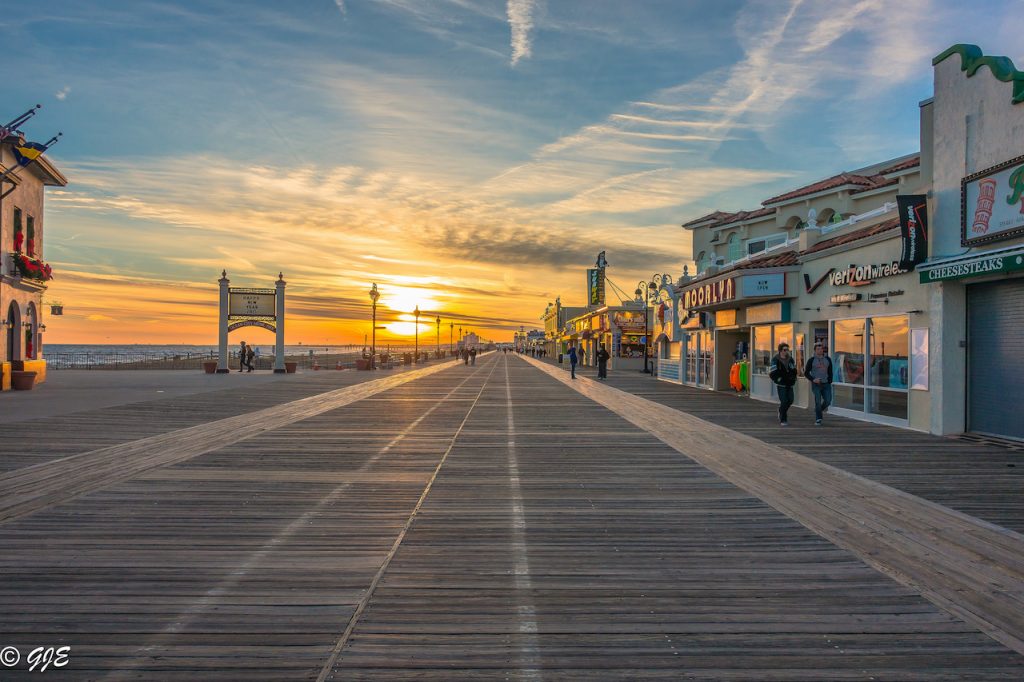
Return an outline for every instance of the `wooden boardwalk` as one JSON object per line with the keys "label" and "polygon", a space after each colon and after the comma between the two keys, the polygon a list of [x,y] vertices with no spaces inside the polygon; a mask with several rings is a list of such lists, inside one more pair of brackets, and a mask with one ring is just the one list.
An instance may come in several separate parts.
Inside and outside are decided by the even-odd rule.
{"label": "wooden boardwalk", "polygon": [[[0,525],[0,646],[71,645],[70,664],[53,676],[62,679],[228,680],[401,679],[850,679],[1022,679],[1024,658],[690,459],[611,411],[517,358],[490,354],[471,367],[455,366],[195,455],[153,466]],[[21,669],[0,672],[1,680],[33,677]]]}

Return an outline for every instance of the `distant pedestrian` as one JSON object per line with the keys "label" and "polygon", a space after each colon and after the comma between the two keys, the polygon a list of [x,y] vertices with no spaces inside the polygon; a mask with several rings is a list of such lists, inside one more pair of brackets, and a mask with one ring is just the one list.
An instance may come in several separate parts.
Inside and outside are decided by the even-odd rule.
{"label": "distant pedestrian", "polygon": [[474,346],[470,351],[470,353],[471,365],[475,366],[475,363],[477,354],[477,350]]}
{"label": "distant pedestrian", "polygon": [[607,365],[610,358],[610,354],[603,343],[602,343],[596,355],[598,366],[598,379],[607,379]]}
{"label": "distant pedestrian", "polygon": [[468,366],[469,364],[469,356],[468,349],[464,348],[463,348],[461,352],[463,357],[464,363],[464,364]]}
{"label": "distant pedestrian", "polygon": [[780,403],[778,413],[781,426],[788,426],[788,410],[794,401],[794,387],[797,377],[797,370],[795,362],[790,353],[789,345],[781,342],[778,346],[778,354],[772,358],[770,368],[769,376],[775,385]]}
{"label": "distant pedestrian", "polygon": [[575,346],[570,346],[567,353],[569,360],[571,374],[571,378],[575,380],[575,372],[576,366],[578,362],[578,357],[577,352]]}
{"label": "distant pedestrian", "polygon": [[248,366],[247,343],[241,340],[239,350],[239,372],[244,372]]}
{"label": "distant pedestrian", "polygon": [[578,352],[579,363],[581,366],[586,364],[586,353],[585,348],[581,345]]}
{"label": "distant pedestrian", "polygon": [[247,344],[246,349],[246,359],[248,367],[248,372],[252,372],[254,368],[253,361],[255,354],[253,347]]}
{"label": "distant pedestrian", "polygon": [[814,343],[814,356],[809,359],[804,368],[804,376],[810,381],[815,404],[815,425],[822,425],[823,415],[828,409],[832,401],[833,368],[831,358],[826,355],[824,343]]}

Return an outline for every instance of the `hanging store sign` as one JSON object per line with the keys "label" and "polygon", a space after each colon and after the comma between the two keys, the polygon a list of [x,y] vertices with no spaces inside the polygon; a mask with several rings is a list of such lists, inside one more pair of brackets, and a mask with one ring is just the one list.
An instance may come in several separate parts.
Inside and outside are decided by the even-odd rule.
{"label": "hanging store sign", "polygon": [[689,289],[683,294],[684,306],[687,310],[733,300],[736,296],[735,278],[730,278]]}
{"label": "hanging store sign", "polygon": [[962,245],[968,246],[1001,240],[1024,234],[1024,155],[966,177],[961,181],[962,217]]}
{"label": "hanging store sign", "polygon": [[1010,272],[1024,269],[1024,254],[1014,254],[983,257],[963,262],[932,266],[920,271],[920,283],[926,283]]}
{"label": "hanging store sign", "polygon": [[788,322],[790,318],[790,300],[780,301],[748,307],[746,310],[746,325],[770,323],[775,322]]}
{"label": "hanging store sign", "polygon": [[927,258],[927,234],[928,228],[926,195],[903,195],[897,197],[897,201],[902,241],[902,251],[899,264],[902,269],[909,271]]}
{"label": "hanging store sign", "polygon": [[613,314],[613,324],[623,333],[645,333],[645,312],[618,311]]}
{"label": "hanging store sign", "polygon": [[847,269],[834,271],[829,274],[829,283],[833,286],[864,286],[872,283],[877,279],[905,274],[909,271],[902,268],[897,260],[890,263],[858,266],[852,263]]}
{"label": "hanging store sign", "polygon": [[720,310],[715,312],[715,327],[717,328],[732,327],[737,325],[737,309],[727,309],[725,310]]}
{"label": "hanging store sign", "polygon": [[772,273],[774,274],[752,275],[746,275],[741,278],[741,292],[744,297],[752,297],[781,296],[785,295],[785,273]]}

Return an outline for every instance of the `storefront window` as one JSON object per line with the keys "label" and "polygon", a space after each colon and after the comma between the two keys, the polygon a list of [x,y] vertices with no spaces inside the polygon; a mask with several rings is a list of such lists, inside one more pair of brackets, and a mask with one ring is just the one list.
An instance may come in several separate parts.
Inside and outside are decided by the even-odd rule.
{"label": "storefront window", "polygon": [[908,419],[909,354],[909,326],[907,316],[886,316],[861,320],[842,320],[833,323],[833,331],[834,403],[836,407],[902,420]]}
{"label": "storefront window", "polygon": [[696,383],[696,366],[697,338],[696,334],[691,333],[685,335],[686,374],[685,379],[687,382]]}
{"label": "storefront window", "polygon": [[834,378],[835,383],[864,384],[864,338],[865,320],[842,320],[834,322],[833,333],[833,350],[832,354]]}
{"label": "storefront window", "polygon": [[869,348],[871,360],[868,375],[868,385],[903,389],[908,388],[909,370],[908,354],[909,332],[908,318],[903,316],[873,318],[869,320],[870,340]]}
{"label": "storefront window", "polygon": [[751,358],[753,374],[766,375],[769,373],[769,368],[772,355],[772,335],[770,326],[753,327],[753,353]]}
{"label": "storefront window", "polygon": [[908,411],[908,394],[900,391],[880,390],[873,390],[869,389],[868,392],[869,409],[867,411],[871,413],[901,419],[907,419]]}
{"label": "storefront window", "polygon": [[843,408],[851,410],[860,411],[864,411],[864,389],[859,387],[835,385],[833,387],[833,405],[838,408]]}
{"label": "storefront window", "polygon": [[623,335],[621,341],[619,358],[643,358],[644,354],[644,345],[642,341],[643,336]]}
{"label": "storefront window", "polygon": [[786,343],[793,353],[795,348],[795,343],[793,326],[790,324],[774,325],[774,337],[772,343],[772,348],[777,349],[780,343]]}
{"label": "storefront window", "polygon": [[709,331],[705,331],[700,333],[701,346],[700,350],[702,371],[699,383],[706,386],[712,386],[714,379],[714,360],[715,344],[713,334]]}

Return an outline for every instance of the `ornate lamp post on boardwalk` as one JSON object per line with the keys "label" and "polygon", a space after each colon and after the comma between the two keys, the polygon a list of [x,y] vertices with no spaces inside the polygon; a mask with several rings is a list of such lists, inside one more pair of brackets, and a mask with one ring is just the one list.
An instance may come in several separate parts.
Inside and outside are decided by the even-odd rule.
{"label": "ornate lamp post on boardwalk", "polygon": [[372,323],[371,346],[370,368],[375,370],[375,348],[376,320],[376,310],[377,302],[380,296],[376,283],[373,283],[369,293],[372,303]]}
{"label": "ornate lamp post on boardwalk", "polygon": [[419,363],[418,344],[418,327],[419,321],[420,311],[417,305],[414,311],[415,323],[415,330],[414,334],[415,342],[414,363]]}
{"label": "ornate lamp post on boardwalk", "polygon": [[437,358],[440,358],[440,331],[441,319],[439,314],[436,319],[436,326],[437,330],[436,339],[436,348]]}
{"label": "ornate lamp post on boardwalk", "polygon": [[644,373],[651,373],[648,360],[650,340],[649,339],[648,316],[648,307],[652,292],[656,290],[657,286],[655,282],[640,281],[635,292],[638,302],[642,302],[642,307],[644,319],[644,328],[645,332],[644,339]]}
{"label": "ornate lamp post on boardwalk", "polygon": [[450,321],[450,354],[454,354],[453,334],[454,332],[454,321]]}

